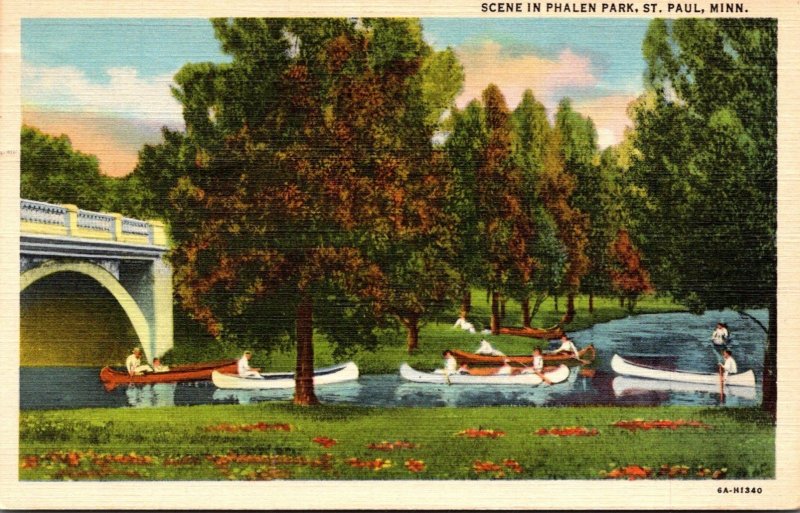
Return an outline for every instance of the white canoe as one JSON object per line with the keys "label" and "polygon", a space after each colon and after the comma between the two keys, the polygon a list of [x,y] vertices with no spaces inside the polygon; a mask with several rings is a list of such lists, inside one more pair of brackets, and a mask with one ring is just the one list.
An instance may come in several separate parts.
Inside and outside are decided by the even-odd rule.
{"label": "white canoe", "polygon": [[[215,386],[222,389],[272,389],[293,388],[295,384],[295,374],[290,372],[278,373],[263,373],[258,377],[244,377],[213,371],[212,380]],[[315,369],[313,381],[314,385],[324,385],[356,380],[359,375],[358,366],[353,362],[347,362],[330,367]]]}
{"label": "white canoe", "polygon": [[[418,371],[403,362],[400,368],[400,374],[403,379],[417,383],[450,384],[489,385],[525,385],[532,386],[541,384],[543,381],[541,377],[533,373],[509,375],[481,375],[453,374],[446,376],[442,373],[429,373]],[[562,364],[555,369],[544,374],[553,383],[558,383],[567,379],[570,373],[569,368]]]}
{"label": "white canoe", "polygon": [[[714,385],[710,384],[694,383],[648,379],[625,376],[616,376],[612,382],[612,388],[616,397],[628,396],[653,391],[676,392],[687,392],[691,393],[698,392],[714,393],[719,394],[720,390],[719,383]],[[756,397],[756,388],[747,386],[727,386],[723,388],[725,394],[748,400],[754,400]]]}
{"label": "white canoe", "polygon": [[[611,363],[612,368],[617,374],[650,379],[702,384],[719,385],[719,375],[715,373],[713,374],[707,374],[660,369],[633,363],[615,354],[612,358]],[[733,386],[744,386],[755,387],[755,377],[752,369],[745,372],[729,375],[726,381],[726,385]]]}

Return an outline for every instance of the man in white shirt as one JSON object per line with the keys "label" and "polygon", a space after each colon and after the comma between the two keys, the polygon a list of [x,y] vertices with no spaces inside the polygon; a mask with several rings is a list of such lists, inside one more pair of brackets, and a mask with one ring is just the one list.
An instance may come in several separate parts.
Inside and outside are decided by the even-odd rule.
{"label": "man in white shirt", "polygon": [[721,322],[716,324],[716,328],[712,334],[711,338],[713,343],[718,346],[724,346],[728,341],[729,337],[729,333],[725,324]]}
{"label": "man in white shirt", "polygon": [[132,352],[132,354],[127,357],[125,365],[130,376],[141,375],[147,372],[154,372],[151,366],[147,364],[142,364],[141,357],[142,352],[139,347],[135,347]]}
{"label": "man in white shirt", "polygon": [[734,359],[733,359],[731,351],[727,349],[723,350],[723,355],[724,363],[719,364],[723,382],[728,380],[727,379],[730,374],[735,374],[738,372],[737,365]]}
{"label": "man in white shirt", "polygon": [[260,368],[251,368],[249,365],[249,361],[252,355],[251,351],[245,351],[241,357],[238,362],[238,375],[241,377],[252,377],[261,378],[260,372]]}
{"label": "man in white shirt", "polygon": [[573,358],[585,364],[590,362],[581,359],[579,352],[577,348],[573,342],[564,335],[561,338],[561,345],[556,349],[552,351],[547,351],[546,354],[550,354],[567,353],[571,354]]}

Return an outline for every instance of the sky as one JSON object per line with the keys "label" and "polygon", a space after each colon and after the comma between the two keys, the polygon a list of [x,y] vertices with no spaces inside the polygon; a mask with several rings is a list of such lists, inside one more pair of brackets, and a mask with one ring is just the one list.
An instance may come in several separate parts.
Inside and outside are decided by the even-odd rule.
{"label": "sky", "polygon": [[[22,96],[23,122],[54,135],[68,134],[75,149],[99,156],[101,171],[112,176],[124,176],[134,168],[138,150],[146,143],[159,143],[161,126],[183,129],[180,104],[170,94],[172,78],[185,62],[224,62],[230,59],[222,53],[207,19],[24,19],[22,25]],[[531,89],[552,115],[558,102],[566,96],[572,99],[574,109],[594,119],[601,148],[621,141],[627,120],[626,107],[642,90],[642,78],[645,67],[640,48],[649,21],[640,19],[422,18],[425,39],[437,50],[452,47],[465,69],[465,88],[455,102],[461,107],[480,95],[489,82],[499,85],[511,109],[515,108],[525,89]]]}

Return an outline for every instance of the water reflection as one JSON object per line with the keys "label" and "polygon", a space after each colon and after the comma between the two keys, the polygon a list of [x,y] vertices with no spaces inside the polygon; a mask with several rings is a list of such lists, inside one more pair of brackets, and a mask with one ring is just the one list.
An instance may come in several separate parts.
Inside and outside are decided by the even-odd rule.
{"label": "water reflection", "polygon": [[[616,397],[633,395],[655,391],[661,391],[681,393],[700,393],[720,395],[720,385],[688,383],[673,381],[645,379],[623,376],[616,376],[612,383],[612,388]],[[723,389],[725,396],[733,396],[747,400],[754,400],[756,396],[756,387],[726,386]]]}
{"label": "water reflection", "polygon": [[155,384],[137,385],[129,384],[125,391],[128,400],[128,404],[133,407],[148,407],[171,406],[175,406],[175,395],[177,383],[157,383]]}
{"label": "water reflection", "polygon": [[[214,402],[240,404],[249,404],[262,401],[291,400],[294,394],[294,388],[284,389],[240,390],[236,389],[215,389],[212,398]],[[358,398],[362,392],[362,385],[357,382],[348,382],[346,383],[334,384],[315,387],[315,394],[322,402],[341,403],[358,403]]]}

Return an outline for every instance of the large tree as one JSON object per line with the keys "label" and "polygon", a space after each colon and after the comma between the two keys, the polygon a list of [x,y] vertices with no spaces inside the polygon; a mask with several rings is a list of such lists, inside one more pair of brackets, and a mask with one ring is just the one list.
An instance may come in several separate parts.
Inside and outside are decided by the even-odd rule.
{"label": "large tree", "polygon": [[177,74],[175,95],[183,104],[188,136],[196,162],[171,192],[174,216],[170,223],[177,243],[173,253],[179,294],[184,305],[215,334],[271,345],[293,340],[297,350],[295,403],[313,405],[313,329],[325,332],[335,343],[374,342],[371,332],[379,316],[389,312],[388,286],[396,276],[397,242],[428,236],[438,227],[437,205],[427,200],[433,183],[425,180],[425,172],[437,167],[431,141],[433,130],[420,87],[419,72],[431,50],[422,39],[419,21],[402,19],[213,19],[214,31],[232,62],[224,64],[188,64]]}
{"label": "large tree", "polygon": [[459,272],[458,284],[461,298],[460,317],[466,320],[471,310],[471,288],[481,284],[479,277],[483,270],[483,247],[479,225],[478,194],[478,171],[488,140],[488,133],[484,117],[483,108],[479,101],[473,100],[463,110],[453,109],[450,119],[452,128],[445,144],[445,151],[453,173],[453,188],[447,210],[456,218],[456,245],[459,256],[456,266]]}
{"label": "large tree", "polygon": [[639,241],[656,286],[692,306],[695,310],[729,308],[767,308],[770,316],[764,357],[763,408],[775,415],[777,384],[776,354],[777,346],[776,246],[777,132],[777,27],[774,19],[684,19],[672,21],[656,20],[650,24],[643,46],[647,67],[648,94],[636,105],[636,145],[639,155],[633,167],[640,186],[649,194],[638,227]]}
{"label": "large tree", "polygon": [[498,334],[500,327],[500,297],[508,291],[510,278],[516,273],[522,281],[529,282],[534,266],[533,258],[526,248],[532,238],[534,226],[526,210],[526,199],[523,194],[525,178],[522,169],[513,159],[512,142],[513,126],[505,100],[499,88],[491,83],[483,92],[484,117],[488,136],[476,171],[477,211],[480,232],[483,242],[484,267],[481,279],[491,297],[491,329],[493,334]]}

